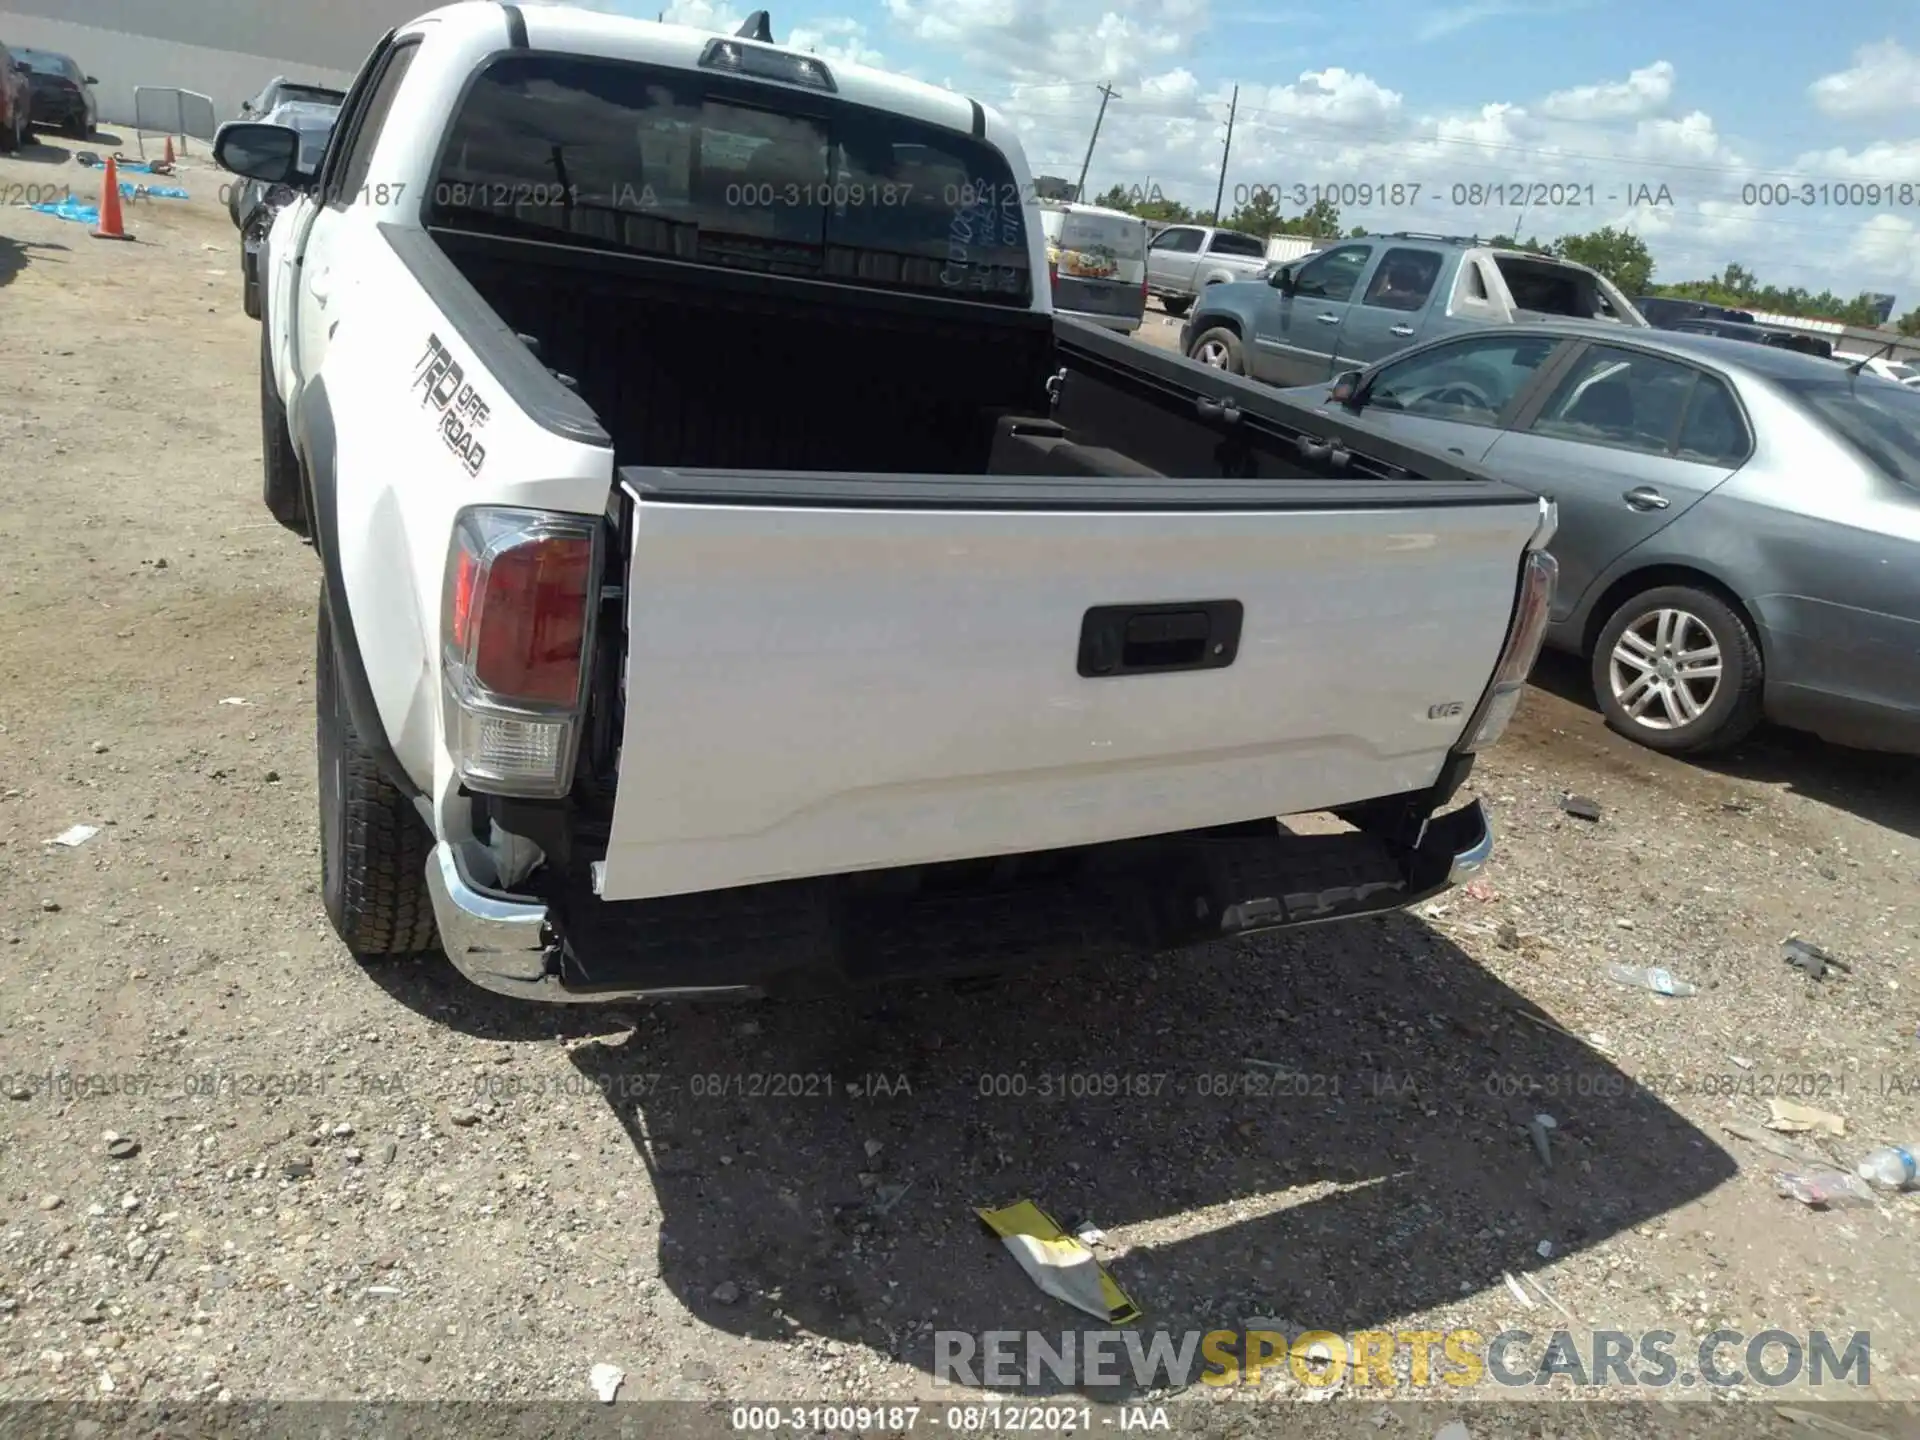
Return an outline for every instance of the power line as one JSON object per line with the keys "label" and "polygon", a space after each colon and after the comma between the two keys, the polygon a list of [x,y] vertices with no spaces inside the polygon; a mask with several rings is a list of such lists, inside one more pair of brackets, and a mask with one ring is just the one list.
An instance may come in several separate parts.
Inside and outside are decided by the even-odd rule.
{"label": "power line", "polygon": [[[1378,127],[1356,126],[1312,116],[1302,116],[1268,107],[1249,107],[1247,113],[1253,117],[1272,116],[1283,120],[1297,139],[1300,130],[1316,131],[1330,139],[1372,139],[1402,144],[1458,146],[1474,150],[1603,163],[1624,168],[1645,167],[1677,172],[1794,180],[1830,184],[1871,183],[1842,180],[1810,171],[1715,162],[1691,162],[1628,156],[1543,145],[1484,140],[1461,136],[1411,134]],[[1219,117],[1204,109],[1195,114],[1164,113],[1164,119],[1209,119],[1218,122]],[[1920,190],[1920,173],[1909,180],[1897,176],[1879,183],[1884,187],[1910,183]],[[1077,86],[1096,82],[1061,82],[1048,86],[1021,86],[1025,90]],[[1001,104],[1019,105],[1017,94]]]}
{"label": "power line", "polygon": [[1235,85],[1226,127],[1226,134],[1214,207],[1212,223],[1217,226],[1219,224],[1228,164],[1237,109],[1238,85]]}
{"label": "power line", "polygon": [[1088,144],[1075,191],[1075,199],[1084,199],[1084,189],[1087,173],[1107,106],[1110,100],[1117,96],[1110,84],[1102,83],[1100,87],[1102,100]]}

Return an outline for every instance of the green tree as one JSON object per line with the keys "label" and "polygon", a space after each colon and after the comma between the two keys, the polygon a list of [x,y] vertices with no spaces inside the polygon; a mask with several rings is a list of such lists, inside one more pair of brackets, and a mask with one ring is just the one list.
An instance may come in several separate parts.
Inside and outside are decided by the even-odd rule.
{"label": "green tree", "polygon": [[1644,294],[1651,280],[1654,262],[1643,241],[1631,232],[1604,227],[1589,234],[1564,236],[1552,243],[1552,253],[1598,272],[1630,296]]}
{"label": "green tree", "polygon": [[1893,325],[1899,334],[1910,337],[1920,336],[1920,305],[1898,317]]}
{"label": "green tree", "polygon": [[1543,255],[1550,255],[1554,253],[1552,247],[1533,237],[1522,240],[1515,236],[1502,234],[1494,236],[1487,242],[1492,248],[1514,250]]}
{"label": "green tree", "polygon": [[1651,293],[1701,301],[1728,307],[1808,319],[1822,319],[1865,328],[1876,328],[1879,320],[1873,303],[1863,294],[1848,298],[1826,290],[1815,294],[1802,287],[1780,287],[1760,283],[1755,274],[1736,262],[1728,264],[1720,273],[1705,279],[1654,286]]}
{"label": "green tree", "polygon": [[1282,232],[1280,228],[1286,221],[1279,211],[1272,188],[1263,186],[1255,188],[1248,200],[1236,208],[1223,222],[1228,228],[1246,233],[1265,237]]}
{"label": "green tree", "polygon": [[1115,184],[1094,199],[1092,204],[1104,208],[1131,212],[1133,208],[1133,199],[1123,185]]}
{"label": "green tree", "polygon": [[1273,233],[1313,237],[1338,237],[1341,233],[1339,208],[1329,201],[1321,198],[1300,216],[1280,221]]}

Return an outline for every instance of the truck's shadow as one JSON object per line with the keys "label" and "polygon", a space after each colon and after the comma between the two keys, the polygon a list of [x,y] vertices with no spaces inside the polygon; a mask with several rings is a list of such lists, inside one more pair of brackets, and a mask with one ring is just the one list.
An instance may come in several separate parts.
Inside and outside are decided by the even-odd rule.
{"label": "truck's shadow", "polygon": [[[1528,1003],[1419,920],[1399,915],[1126,967],[1081,966],[974,990],[897,990],[860,999],[783,1005],[644,1009],[631,1037],[575,1049],[574,1062],[615,1107],[652,1174],[660,1206],[659,1271],[700,1322],[754,1339],[826,1336],[932,1369],[934,1330],[1079,1330],[1103,1326],[1036,1292],[972,1210],[1031,1197],[1064,1222],[1085,1215],[1130,1248],[1112,1267],[1155,1329],[1230,1328],[1259,1315],[1340,1331],[1384,1326],[1540,1265],[1539,1242],[1572,1253],[1700,1196],[1736,1173],[1730,1156],[1582,1042],[1518,1017]],[[498,1037],[606,1030],[605,1016],[537,1014],[471,992],[458,1024]],[[1546,1174],[1522,1126],[1540,1109],[1556,1118],[1554,1171]],[[1234,1097],[1252,1058],[1297,1072]]]}

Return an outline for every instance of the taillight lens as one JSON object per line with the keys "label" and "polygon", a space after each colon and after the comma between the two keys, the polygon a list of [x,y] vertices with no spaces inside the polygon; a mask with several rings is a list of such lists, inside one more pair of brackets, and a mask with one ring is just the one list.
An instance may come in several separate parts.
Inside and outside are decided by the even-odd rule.
{"label": "taillight lens", "polygon": [[600,524],[591,517],[485,507],[464,511],[457,521],[448,560],[443,630],[447,744],[463,780],[473,789],[507,794],[556,795],[569,789],[580,712],[583,706],[597,588]]}
{"label": "taillight lens", "polygon": [[1496,742],[1506,729],[1518,707],[1528,677],[1538,657],[1547,630],[1559,569],[1554,557],[1543,551],[1531,551],[1523,564],[1514,614],[1493,681],[1467,730],[1467,739],[1460,748],[1471,754]]}

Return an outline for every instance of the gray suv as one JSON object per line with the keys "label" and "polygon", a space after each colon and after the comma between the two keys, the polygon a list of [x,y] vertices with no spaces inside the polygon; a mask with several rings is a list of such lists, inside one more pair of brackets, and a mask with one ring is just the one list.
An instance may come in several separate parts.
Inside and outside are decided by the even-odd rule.
{"label": "gray suv", "polygon": [[1550,256],[1491,247],[1475,240],[1401,232],[1338,243],[1305,259],[1274,268],[1265,279],[1217,285],[1206,291],[1182,331],[1181,351],[1197,361],[1280,386],[1316,384],[1437,336],[1549,317],[1603,320],[1638,329],[1650,327],[1620,290],[1588,267]]}

